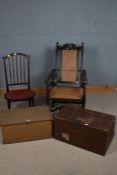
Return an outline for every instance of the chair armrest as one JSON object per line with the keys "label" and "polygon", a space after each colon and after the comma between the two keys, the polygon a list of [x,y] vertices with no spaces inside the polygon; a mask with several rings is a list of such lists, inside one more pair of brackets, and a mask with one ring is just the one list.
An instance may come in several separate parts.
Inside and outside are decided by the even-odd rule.
{"label": "chair armrest", "polygon": [[56,78],[56,69],[53,69],[49,74],[45,82],[47,86],[54,85]]}
{"label": "chair armrest", "polygon": [[83,69],[81,73],[81,84],[83,85],[87,85],[88,83],[87,76],[87,74],[86,70]]}

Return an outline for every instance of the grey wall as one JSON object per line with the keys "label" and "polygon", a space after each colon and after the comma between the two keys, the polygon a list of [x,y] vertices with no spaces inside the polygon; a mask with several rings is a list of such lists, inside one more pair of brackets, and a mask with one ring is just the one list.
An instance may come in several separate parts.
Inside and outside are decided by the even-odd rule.
{"label": "grey wall", "polygon": [[[54,57],[54,48],[57,40],[61,43],[72,42],[76,43],[85,42],[85,68],[87,69],[89,84],[117,84],[117,0],[0,0],[0,57],[7,54],[11,52],[24,52],[32,56],[31,63],[31,74],[32,84],[36,86],[44,85],[44,81],[49,71],[51,70]],[[0,87],[4,87],[4,83],[3,68],[2,60],[0,60]]]}

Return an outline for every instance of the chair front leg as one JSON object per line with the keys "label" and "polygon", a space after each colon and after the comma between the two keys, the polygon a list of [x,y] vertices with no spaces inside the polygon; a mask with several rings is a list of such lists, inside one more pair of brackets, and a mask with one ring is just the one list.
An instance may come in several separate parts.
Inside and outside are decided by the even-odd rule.
{"label": "chair front leg", "polygon": [[55,102],[52,100],[49,101],[50,111],[54,111],[55,109]]}
{"label": "chair front leg", "polygon": [[32,106],[32,100],[30,99],[28,100],[29,106],[29,107]]}
{"label": "chair front leg", "polygon": [[86,87],[83,87],[83,98],[82,105],[83,109],[85,109],[86,99]]}
{"label": "chair front leg", "polygon": [[8,109],[11,109],[11,103],[8,99],[7,101],[7,105]]}

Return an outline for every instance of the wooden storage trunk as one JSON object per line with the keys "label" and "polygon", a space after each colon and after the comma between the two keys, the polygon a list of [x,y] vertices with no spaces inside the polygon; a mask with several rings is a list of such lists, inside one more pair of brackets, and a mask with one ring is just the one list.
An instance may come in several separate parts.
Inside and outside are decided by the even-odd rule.
{"label": "wooden storage trunk", "polygon": [[56,114],[54,118],[54,137],[57,139],[62,141],[79,147],[96,153],[98,154],[105,155],[107,149],[112,139],[114,133],[114,129],[116,118],[115,116],[107,114],[89,110],[85,110],[74,106],[72,107],[65,107],[61,109],[61,111]]}
{"label": "wooden storage trunk", "polygon": [[4,110],[0,112],[0,124],[2,132],[3,142],[4,143],[12,143],[16,142],[29,141],[33,140],[51,138],[52,136],[52,117],[47,106],[40,106],[36,107],[31,107],[15,109],[8,110]]}

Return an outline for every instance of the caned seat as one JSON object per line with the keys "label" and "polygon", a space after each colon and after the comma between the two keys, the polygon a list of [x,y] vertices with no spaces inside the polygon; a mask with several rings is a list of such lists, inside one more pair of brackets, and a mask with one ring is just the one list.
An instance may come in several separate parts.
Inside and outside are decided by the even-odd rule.
{"label": "caned seat", "polygon": [[50,106],[51,110],[55,108],[56,108],[57,104],[60,103],[75,103],[80,105],[84,108],[85,108],[86,96],[86,88],[87,80],[86,71],[83,67],[84,44],[83,42],[81,45],[71,44],[68,43],[60,46],[58,42],[56,45],[56,51],[55,66],[48,76],[46,81],[47,97],[47,102]]}
{"label": "caned seat", "polygon": [[50,93],[50,98],[55,99],[63,99],[61,98],[66,99],[75,99],[73,100],[77,99],[75,100],[80,99],[81,99],[83,94],[83,92],[81,88],[73,87],[53,87],[52,91]]}
{"label": "caned seat", "polygon": [[31,90],[30,83],[30,56],[27,55],[23,53],[12,53],[5,56],[3,57],[4,65],[5,74],[6,86],[6,92],[4,95],[5,99],[7,100],[7,104],[9,109],[11,108],[11,102],[26,101],[30,102],[29,103],[29,106],[34,106],[34,99],[35,93]]}

